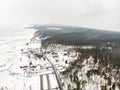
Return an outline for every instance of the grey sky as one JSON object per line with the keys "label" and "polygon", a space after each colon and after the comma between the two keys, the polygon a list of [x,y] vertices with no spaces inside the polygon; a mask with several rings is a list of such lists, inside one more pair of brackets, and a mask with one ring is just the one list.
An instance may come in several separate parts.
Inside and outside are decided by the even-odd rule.
{"label": "grey sky", "polygon": [[120,30],[120,0],[0,0],[0,24],[57,24],[78,26],[87,27],[104,29],[111,30]]}

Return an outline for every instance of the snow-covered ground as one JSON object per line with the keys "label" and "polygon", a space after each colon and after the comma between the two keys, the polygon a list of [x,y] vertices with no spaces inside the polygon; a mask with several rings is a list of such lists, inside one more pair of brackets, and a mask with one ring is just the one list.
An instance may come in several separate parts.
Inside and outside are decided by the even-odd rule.
{"label": "snow-covered ground", "polygon": [[[18,51],[21,46],[24,45],[27,40],[29,40],[35,30],[27,30],[22,28],[18,28],[18,29],[13,26],[8,28],[8,26],[0,28],[0,90],[26,90],[24,89],[23,89],[25,81],[24,82],[25,78],[20,74],[19,75],[20,70],[18,66],[19,58],[17,57],[18,55]],[[14,65],[14,69],[13,67]]]}
{"label": "snow-covered ground", "polygon": [[[31,77],[27,77],[23,74],[23,70],[21,69],[20,68],[21,63],[20,58],[21,57],[20,53],[20,49],[32,38],[33,34],[36,30],[30,29],[26,29],[22,27],[17,28],[15,25],[15,28],[12,24],[12,27],[10,26],[7,27],[7,26],[3,28],[0,27],[0,90],[40,90],[41,87],[43,87],[43,89],[48,89],[48,81],[49,83],[50,81],[50,86],[49,88],[57,88],[58,86],[57,81],[54,73],[50,71],[46,71],[41,73],[43,75],[35,75]],[[23,57],[23,58],[27,60],[27,57]]]}
{"label": "snow-covered ground", "polygon": [[[33,36],[33,35],[36,30],[31,29],[27,29],[19,27],[19,28],[12,26],[7,27],[7,26],[3,28],[0,27],[0,90],[59,90],[58,85],[58,83],[53,69],[52,69],[50,64],[47,60],[45,61],[44,62],[43,57],[41,61],[37,60],[36,59],[34,55],[31,59],[28,58],[27,54],[23,54],[23,56],[20,52],[21,48],[25,48],[25,44],[28,43]],[[71,82],[70,78],[63,77],[60,72],[64,71],[69,65],[71,61],[73,61],[77,59],[78,55],[81,55],[81,53],[79,53],[74,50],[74,46],[68,46],[56,44],[52,44],[47,47],[46,50],[44,48],[43,51],[45,54],[45,55],[53,65],[54,66],[60,80],[60,81],[65,82],[61,84],[64,84],[63,88],[64,90],[68,90],[68,86],[70,85],[72,89],[73,88],[76,87],[75,83]],[[100,75],[92,75],[88,78],[86,75],[86,74],[88,71],[93,69],[93,65],[95,70],[96,69],[98,68],[98,64],[95,65],[93,62],[93,57],[89,57],[89,58],[84,60],[82,63],[83,67],[81,68],[77,74],[79,80],[83,80],[85,84],[84,86],[84,90],[101,90],[101,85],[104,86],[106,82],[105,81],[104,77],[100,77]],[[28,60],[29,60],[33,61],[32,65],[33,64],[39,63],[40,65],[44,66],[43,69],[41,69],[40,73],[38,73],[34,75],[33,74],[29,76],[28,74],[28,76],[24,73],[23,69],[20,68],[21,65],[25,65],[29,66],[29,64]],[[86,49],[90,49],[94,47],[92,46],[84,46],[80,48]],[[72,76],[76,69],[71,72],[71,74]],[[115,90],[119,90],[117,86]],[[44,68],[45,67],[46,67],[48,66],[51,68]],[[114,77],[112,81],[115,82],[115,81]],[[29,46],[32,48],[33,46],[34,45]],[[36,68],[36,70],[38,69],[39,71],[39,68]]]}
{"label": "snow-covered ground", "polygon": [[[114,74],[115,72],[108,73],[104,74],[109,76],[107,77],[111,79],[111,83],[109,86],[107,79],[106,80],[103,74],[102,76],[102,72],[105,68],[101,67],[101,71],[100,72],[99,65],[100,67],[99,61],[99,59],[97,63],[94,63],[94,59],[93,56],[91,56],[87,58],[82,61],[79,62],[78,65],[82,65],[80,66],[77,68],[78,67],[72,68],[72,70],[70,72],[64,75],[60,72],[63,72],[65,69],[67,73],[69,69],[70,64],[71,66],[71,62],[73,62],[77,60],[80,54],[81,55],[83,54],[81,53],[76,51],[74,46],[68,46],[57,44],[50,44],[46,49],[45,54],[46,52],[46,55],[50,60],[56,68],[56,70],[60,78],[60,80],[63,86],[63,90],[72,90],[77,87],[78,83],[80,83],[79,87],[82,88],[78,90],[82,90],[109,90],[114,87],[114,83],[118,83],[117,78],[115,79],[114,75],[110,74],[112,73]],[[95,47],[93,46],[83,46],[78,48],[85,49],[90,49]],[[113,90],[120,90],[116,84],[115,89]],[[78,77],[78,81],[77,84],[75,83],[76,77]],[[103,89],[105,88],[105,84],[107,89]],[[97,71],[99,73],[94,73]],[[89,74],[92,73],[91,75]],[[79,89],[75,89],[77,90]]]}

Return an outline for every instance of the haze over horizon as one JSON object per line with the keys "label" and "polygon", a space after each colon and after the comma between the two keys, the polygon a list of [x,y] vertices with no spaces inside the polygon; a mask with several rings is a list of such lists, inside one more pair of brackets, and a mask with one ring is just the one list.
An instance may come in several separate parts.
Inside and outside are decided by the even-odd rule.
{"label": "haze over horizon", "polygon": [[1,0],[0,3],[0,27],[4,27],[4,25],[15,24],[17,27],[17,23],[18,25],[33,24],[53,24],[75,26],[93,28],[106,30],[115,31],[120,31],[120,1],[118,0],[77,0]]}

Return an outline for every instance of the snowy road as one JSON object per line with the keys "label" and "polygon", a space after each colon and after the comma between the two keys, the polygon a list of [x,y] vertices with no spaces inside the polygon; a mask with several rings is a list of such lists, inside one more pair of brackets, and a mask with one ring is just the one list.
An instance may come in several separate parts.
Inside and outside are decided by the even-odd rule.
{"label": "snowy road", "polygon": [[48,84],[47,82],[48,86],[48,90],[51,90],[50,82],[49,75],[46,75],[47,80]]}
{"label": "snowy road", "polygon": [[59,76],[58,76],[56,68],[55,68],[53,63],[52,63],[50,59],[49,61],[49,58],[44,54],[43,53],[44,56],[49,62],[51,64],[54,71],[54,73],[57,83],[59,87],[59,89],[57,90],[63,90],[61,84]]}
{"label": "snowy road", "polygon": [[43,90],[43,75],[40,75],[40,83],[41,89],[39,90]]}

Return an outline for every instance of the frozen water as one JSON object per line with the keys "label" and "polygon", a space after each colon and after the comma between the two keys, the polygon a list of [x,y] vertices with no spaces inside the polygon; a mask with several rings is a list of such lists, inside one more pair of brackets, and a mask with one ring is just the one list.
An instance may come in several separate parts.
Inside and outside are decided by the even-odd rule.
{"label": "frozen water", "polygon": [[12,27],[8,26],[0,27],[0,90],[2,89],[5,90],[27,90],[29,89],[24,89],[26,85],[25,81],[25,77],[20,73],[22,73],[19,67],[19,50],[26,42],[27,41],[32,37],[32,35],[35,30],[30,30],[19,27],[18,28],[13,26],[12,24]]}

